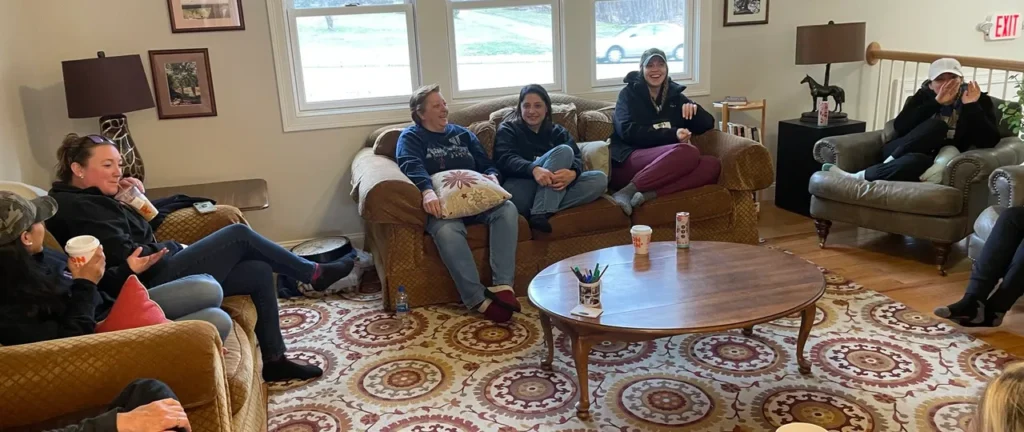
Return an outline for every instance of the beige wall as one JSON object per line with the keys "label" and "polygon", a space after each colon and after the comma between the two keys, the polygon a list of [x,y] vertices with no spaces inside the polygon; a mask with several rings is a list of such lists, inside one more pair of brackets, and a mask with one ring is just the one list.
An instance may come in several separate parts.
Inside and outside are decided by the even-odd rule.
{"label": "beige wall", "polygon": [[[67,120],[60,66],[62,60],[91,57],[100,49],[111,55],[141,54],[148,69],[147,50],[209,47],[219,116],[198,119],[158,120],[154,109],[128,114],[130,125],[147,165],[148,184],[156,186],[257,177],[266,179],[270,185],[271,209],[248,214],[256,228],[278,242],[306,238],[327,233],[361,233],[362,227],[349,193],[349,163],[371,127],[282,133],[265,0],[244,0],[246,31],[182,34],[171,34],[164,0],[18,0],[19,13],[5,15],[3,20],[17,20],[0,35],[2,85],[0,89],[0,179],[22,179],[39,185],[48,180],[55,150],[66,131],[92,132],[98,129],[94,120]],[[856,0],[773,0],[769,25],[722,28],[722,0],[714,0],[712,7],[712,96],[739,95],[769,99],[769,145],[774,149],[774,123],[807,110],[806,88],[798,83],[806,72],[820,79],[824,68],[793,66],[795,26],[815,23],[868,21],[868,40],[878,40],[887,48],[1024,59],[1024,39],[1000,43],[986,42],[974,28],[990,11],[1023,9],[1017,0],[975,0],[969,4],[950,0]],[[871,69],[858,63],[833,67],[833,83],[846,87],[850,112],[856,113],[862,85]],[[699,98],[705,105],[713,98]]]}

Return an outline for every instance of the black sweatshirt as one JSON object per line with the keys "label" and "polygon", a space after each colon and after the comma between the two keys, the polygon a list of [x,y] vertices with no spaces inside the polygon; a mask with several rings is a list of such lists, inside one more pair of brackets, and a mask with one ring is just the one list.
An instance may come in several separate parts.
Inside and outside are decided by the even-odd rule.
{"label": "black sweatshirt", "polygon": [[534,167],[533,162],[556,146],[564,144],[572,148],[575,156],[571,169],[575,171],[578,178],[582,171],[583,165],[580,150],[567,130],[560,125],[554,124],[546,130],[542,129],[538,132],[534,132],[523,122],[519,121],[513,122],[509,121],[501,123],[496,135],[494,152],[495,158],[495,163],[503,176],[533,179],[532,171]]}
{"label": "black sweatshirt", "polygon": [[[991,98],[983,92],[977,102],[963,105],[956,125],[953,143],[962,153],[972,147],[981,148],[992,148],[1000,141],[1000,137],[994,104]],[[942,105],[936,101],[936,93],[928,87],[927,82],[913,96],[894,120],[894,127],[897,137],[903,136],[925,121],[938,115]]]}
{"label": "black sweatshirt", "polygon": [[61,252],[45,248],[33,257],[40,272],[56,281],[57,297],[54,301],[45,301],[38,297],[19,296],[0,299],[0,345],[15,345],[92,334],[98,321],[102,321],[109,312],[122,286],[133,273],[127,265],[108,269],[98,286],[87,279],[73,279],[67,267],[67,257]]}
{"label": "black sweatshirt", "polygon": [[138,246],[143,248],[141,256],[147,256],[157,252],[164,248],[168,248],[168,255],[154,265],[140,277],[144,283],[149,282],[149,276],[158,274],[167,264],[169,257],[183,248],[175,241],[156,242],[153,228],[137,211],[111,197],[105,195],[96,187],[82,189],[60,182],[54,182],[49,193],[58,202],[58,213],[47,222],[47,228],[61,245],[65,244],[70,238],[81,235],[91,235],[97,238],[103,246],[108,268],[125,265],[127,259]]}
{"label": "black sweatshirt", "polygon": [[[619,93],[614,112],[614,131],[611,137],[610,156],[613,162],[620,164],[625,161],[634,150],[640,148],[648,148],[678,143],[677,130],[683,128],[687,129],[694,135],[700,135],[714,128],[715,121],[712,115],[700,106],[691,120],[682,119],[682,105],[693,102],[682,94],[686,87],[673,81],[667,77],[668,92],[661,104],[661,111],[657,111],[651,99],[648,87],[640,72],[632,71],[624,78],[625,86]],[[667,127],[654,127],[667,122]]]}

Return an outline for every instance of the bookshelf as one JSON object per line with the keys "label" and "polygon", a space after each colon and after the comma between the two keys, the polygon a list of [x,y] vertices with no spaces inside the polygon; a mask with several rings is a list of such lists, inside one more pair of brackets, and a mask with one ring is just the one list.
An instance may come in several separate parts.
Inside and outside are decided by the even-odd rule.
{"label": "bookshelf", "polygon": [[728,124],[730,121],[730,113],[736,111],[736,112],[761,110],[760,130],[762,145],[766,134],[766,111],[767,103],[765,98],[759,101],[751,101],[744,105],[732,106],[721,103],[715,103],[713,104],[715,108],[721,109],[722,113],[722,131],[728,133]]}

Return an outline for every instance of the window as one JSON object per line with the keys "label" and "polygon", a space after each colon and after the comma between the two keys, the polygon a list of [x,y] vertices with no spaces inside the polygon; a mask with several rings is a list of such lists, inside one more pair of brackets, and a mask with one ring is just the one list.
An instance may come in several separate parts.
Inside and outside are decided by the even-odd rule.
{"label": "window", "polygon": [[543,84],[550,90],[561,90],[559,45],[553,42],[559,40],[558,1],[546,0],[535,1],[527,0],[450,0],[450,10],[453,57],[453,85],[457,97],[503,94],[527,84],[534,83]]}
{"label": "window", "polygon": [[404,0],[363,0],[357,5],[347,0],[294,0],[288,18],[293,34],[291,40],[300,110],[377,105],[400,102],[419,83],[415,60],[412,4]]}
{"label": "window", "polygon": [[694,0],[595,0],[594,11],[594,87],[620,84],[625,75],[637,69],[642,52],[650,48],[658,48],[666,52],[669,71],[674,80],[681,81],[693,80],[694,76],[689,59],[693,57],[694,47],[686,42],[696,40],[694,29]]}

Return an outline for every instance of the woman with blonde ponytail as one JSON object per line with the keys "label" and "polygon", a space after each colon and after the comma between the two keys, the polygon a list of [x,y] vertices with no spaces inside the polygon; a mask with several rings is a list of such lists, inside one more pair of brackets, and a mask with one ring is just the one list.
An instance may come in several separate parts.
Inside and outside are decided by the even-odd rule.
{"label": "woman with blonde ponytail", "polygon": [[997,377],[991,381],[984,392],[977,410],[975,427],[972,429],[976,432],[1024,432],[1024,362],[1018,362],[1010,365]]}

